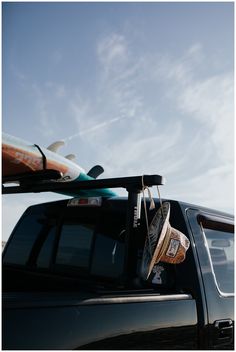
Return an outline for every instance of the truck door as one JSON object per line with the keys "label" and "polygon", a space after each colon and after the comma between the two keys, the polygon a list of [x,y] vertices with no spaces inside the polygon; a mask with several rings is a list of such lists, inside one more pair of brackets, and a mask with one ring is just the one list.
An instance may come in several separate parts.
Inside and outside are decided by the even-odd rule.
{"label": "truck door", "polygon": [[207,348],[212,349],[233,349],[234,309],[234,229],[233,218],[222,215],[192,209],[188,209],[187,214],[192,232],[194,236],[197,254],[202,277],[206,301],[207,305],[208,323],[207,335],[205,340],[208,344]]}

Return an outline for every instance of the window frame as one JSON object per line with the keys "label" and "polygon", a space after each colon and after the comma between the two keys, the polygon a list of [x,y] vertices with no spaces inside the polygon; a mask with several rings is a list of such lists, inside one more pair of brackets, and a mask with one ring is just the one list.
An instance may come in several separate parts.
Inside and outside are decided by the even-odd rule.
{"label": "window frame", "polygon": [[197,220],[201,229],[201,231],[203,235],[204,243],[207,253],[212,272],[213,277],[216,288],[219,294],[224,297],[230,297],[234,296],[234,289],[233,292],[225,292],[221,289],[220,289],[218,281],[216,277],[215,271],[208,243],[206,234],[204,229],[209,229],[215,231],[232,233],[234,236],[234,223],[233,219],[229,218],[200,213],[197,217]]}

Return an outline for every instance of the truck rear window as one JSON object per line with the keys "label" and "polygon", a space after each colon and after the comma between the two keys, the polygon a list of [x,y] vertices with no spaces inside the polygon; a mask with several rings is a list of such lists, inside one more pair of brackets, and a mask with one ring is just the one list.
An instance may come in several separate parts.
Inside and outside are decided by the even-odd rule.
{"label": "truck rear window", "polygon": [[124,244],[125,240],[124,236],[119,236],[125,227],[125,216],[119,215],[112,210],[108,211],[102,210],[96,218],[90,218],[89,211],[83,216],[79,215],[74,219],[65,217],[59,233],[59,239],[56,251],[56,255],[54,265],[54,269],[57,273],[66,274],[72,276],[76,276],[85,275],[86,277],[113,278],[119,277],[123,272],[124,248]]}
{"label": "truck rear window", "polygon": [[64,223],[62,227],[61,232],[56,258],[55,264],[66,265],[79,268],[88,268],[89,264],[90,254],[93,237],[94,225],[90,224],[82,223]]}
{"label": "truck rear window", "polygon": [[19,223],[14,231],[13,238],[10,242],[6,252],[4,256],[3,262],[7,264],[26,265],[35,242],[43,228],[43,220],[42,215],[34,214],[29,215],[31,216],[24,216]]}
{"label": "truck rear window", "polygon": [[26,273],[30,273],[31,277],[36,273],[35,277],[38,286],[42,287],[49,284],[43,279],[49,274],[52,279],[50,283],[50,288],[53,284],[53,280],[60,277],[62,280],[69,277],[76,280],[80,278],[93,281],[106,282],[111,282],[116,281],[123,273],[125,246],[125,236],[124,232],[126,221],[126,216],[125,211],[117,211],[116,207],[110,206],[97,208],[64,207],[61,213],[57,212],[52,215],[47,208],[42,207],[30,209],[20,220],[5,250],[3,258],[4,268],[13,275],[17,275],[18,281],[23,288]]}

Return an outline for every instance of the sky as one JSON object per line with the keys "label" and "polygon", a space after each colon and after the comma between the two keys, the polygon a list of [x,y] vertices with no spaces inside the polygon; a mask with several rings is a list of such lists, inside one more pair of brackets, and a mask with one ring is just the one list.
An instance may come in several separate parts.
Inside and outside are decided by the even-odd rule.
{"label": "sky", "polygon": [[[74,153],[77,157],[76,161],[87,171],[96,164],[102,165],[105,170],[103,177],[115,177],[148,174],[159,174],[165,177],[166,185],[161,187],[161,197],[180,200],[232,213],[234,209],[234,9],[234,2],[102,2],[4,2],[2,9],[2,131],[45,147],[57,140],[63,140],[67,143],[60,151],[63,155]],[[2,195],[3,240],[7,239],[16,222],[28,205],[63,198],[55,194]],[[152,188],[153,196],[157,196],[156,190]],[[123,196],[125,191],[118,191]]]}

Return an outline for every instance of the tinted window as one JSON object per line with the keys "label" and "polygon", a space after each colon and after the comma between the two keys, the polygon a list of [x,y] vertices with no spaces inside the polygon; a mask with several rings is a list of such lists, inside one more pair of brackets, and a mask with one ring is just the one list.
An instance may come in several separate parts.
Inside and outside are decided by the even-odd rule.
{"label": "tinted window", "polygon": [[38,256],[37,261],[37,267],[40,268],[48,268],[50,264],[53,248],[54,243],[55,239],[56,231],[56,226],[53,226],[49,231],[48,235],[46,239],[43,244]]}
{"label": "tinted window", "polygon": [[106,278],[112,278],[116,279],[120,277],[123,273],[124,258],[125,248],[125,235],[126,219],[125,212],[120,211],[116,209],[104,209],[100,217],[98,226],[96,230],[94,247],[93,251],[91,267],[91,275],[98,276]]}
{"label": "tinted window", "polygon": [[112,210],[106,211],[99,209],[96,218],[92,215],[90,208],[85,210],[87,212],[74,214],[74,219],[68,217],[71,213],[67,215],[67,219],[63,225],[61,231],[57,251],[55,262],[57,272],[66,273],[72,275],[86,275],[86,278],[92,277],[107,278],[118,278],[123,272],[124,250],[124,242],[125,236],[124,232],[125,224],[125,215]]}
{"label": "tinted window", "polygon": [[218,285],[220,290],[225,293],[234,293],[234,233],[220,231],[206,228],[203,229],[205,233],[208,245],[212,263],[216,279]]}
{"label": "tinted window", "polygon": [[31,251],[36,240],[40,233],[43,228],[44,220],[43,218],[36,214],[30,214],[30,216],[23,217],[21,221],[17,227],[13,236],[9,244],[3,260],[4,263],[23,265],[25,265],[29,257]]}
{"label": "tinted window", "polygon": [[97,233],[95,243],[92,262],[91,274],[94,275],[107,277],[111,277],[115,278],[120,276],[123,270],[124,250],[124,243],[120,239],[116,240],[99,233]]}
{"label": "tinted window", "polygon": [[68,223],[63,225],[61,232],[56,259],[56,264],[84,268],[88,268],[89,264],[91,244],[92,244],[93,232],[93,225],[79,223],[81,224]]}

